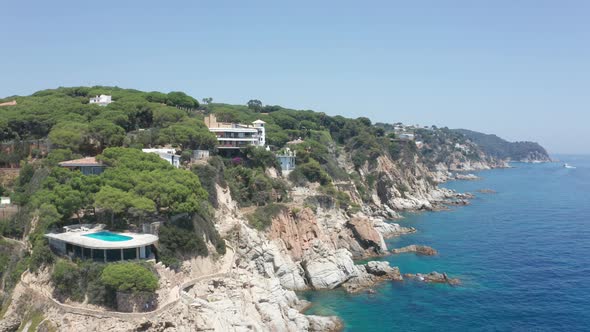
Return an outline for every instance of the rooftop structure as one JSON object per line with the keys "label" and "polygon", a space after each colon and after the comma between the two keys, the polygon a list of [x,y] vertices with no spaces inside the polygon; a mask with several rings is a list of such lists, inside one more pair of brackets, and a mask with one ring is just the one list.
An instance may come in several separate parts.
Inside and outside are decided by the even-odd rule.
{"label": "rooftop structure", "polygon": [[165,160],[175,167],[178,168],[180,167],[180,155],[176,155],[176,153],[175,149],[168,148],[165,148],[161,149],[142,149],[143,152],[148,153],[153,153],[157,154],[160,158]]}
{"label": "rooftop structure", "polygon": [[96,97],[92,98],[90,98],[89,103],[92,104],[97,104],[100,106],[106,106],[111,103],[112,103],[112,96],[108,95],[102,95],[98,96],[98,94]]}
{"label": "rooftop structure", "polygon": [[60,162],[59,166],[67,168],[73,170],[80,170],[82,174],[87,175],[96,175],[101,174],[104,170],[106,166],[100,162],[94,157],[86,157],[84,158],[78,159]]}
{"label": "rooftop structure", "polygon": [[223,122],[218,122],[215,114],[211,114],[205,118],[204,121],[209,130],[216,135],[218,143],[217,149],[237,149],[244,148],[250,145],[264,147],[266,143],[265,138],[265,122],[261,120],[256,120],[251,125]]}
{"label": "rooftop structure", "polygon": [[153,246],[158,242],[158,236],[150,234],[128,233],[116,233],[103,230],[104,225],[84,224],[79,225],[65,226],[62,233],[51,233],[45,234],[51,248],[58,253],[66,256],[105,262],[119,261],[131,259],[147,259],[153,257]]}

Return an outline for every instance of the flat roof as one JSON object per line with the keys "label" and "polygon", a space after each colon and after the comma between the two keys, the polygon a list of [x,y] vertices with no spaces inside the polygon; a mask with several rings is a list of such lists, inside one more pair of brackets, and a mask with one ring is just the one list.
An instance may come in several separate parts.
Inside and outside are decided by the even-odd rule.
{"label": "flat roof", "polygon": [[227,128],[213,127],[208,129],[212,132],[246,132],[256,133],[259,131],[255,128],[242,128],[244,127],[238,128]]}
{"label": "flat roof", "polygon": [[147,246],[155,243],[158,241],[158,237],[154,235],[150,234],[126,233],[122,233],[110,232],[130,237],[133,239],[122,241],[106,241],[86,236],[84,235],[100,232],[106,232],[103,230],[94,229],[87,231],[73,231],[61,233],[51,233],[45,234],[45,237],[56,240],[87,248],[98,249],[123,249]]}
{"label": "flat roof", "polygon": [[78,159],[60,162],[58,166],[67,167],[72,167],[91,166],[104,166],[102,163],[97,161],[95,157],[86,157],[84,158]]}

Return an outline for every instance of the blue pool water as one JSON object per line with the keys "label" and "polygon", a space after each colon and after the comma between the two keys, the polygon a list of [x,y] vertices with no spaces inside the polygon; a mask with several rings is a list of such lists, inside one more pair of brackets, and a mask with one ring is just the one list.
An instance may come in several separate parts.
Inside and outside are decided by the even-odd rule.
{"label": "blue pool water", "polygon": [[[515,168],[480,172],[481,181],[463,181],[448,183],[447,187],[463,192],[473,192],[477,196],[470,206],[456,208],[452,211],[412,214],[399,223],[418,228],[418,233],[388,240],[389,249],[412,244],[422,244],[431,246],[439,251],[439,256],[429,257],[406,254],[380,258],[400,267],[402,273],[440,271],[461,279],[463,284],[458,287],[425,284],[411,281],[399,282],[386,282],[375,288],[376,294],[349,295],[340,290],[303,293],[304,298],[314,303],[308,314],[337,315],[343,318],[347,331],[590,331],[590,157],[561,157],[577,169],[566,169],[560,164],[514,164]],[[480,194],[475,191],[486,188],[496,190],[498,194]]]}
{"label": "blue pool water", "polygon": [[85,234],[84,236],[100,240],[111,242],[116,242],[127,241],[132,239],[132,237],[119,234],[106,231],[101,231],[99,232],[92,233],[88,234]]}

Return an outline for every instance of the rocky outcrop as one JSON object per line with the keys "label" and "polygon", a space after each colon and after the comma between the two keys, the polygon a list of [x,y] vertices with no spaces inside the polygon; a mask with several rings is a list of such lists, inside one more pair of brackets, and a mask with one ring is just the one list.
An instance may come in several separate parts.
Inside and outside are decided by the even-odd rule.
{"label": "rocky outcrop", "polygon": [[241,224],[238,249],[239,256],[238,263],[241,267],[250,266],[263,276],[270,278],[277,277],[282,286],[291,290],[300,290],[307,289],[306,283],[303,277],[303,271],[299,265],[294,263],[290,256],[285,249],[281,249],[275,242],[266,240],[263,235],[250,228]]}
{"label": "rocky outcrop", "polygon": [[21,323],[20,319],[17,318],[19,317],[11,316],[7,316],[9,317],[4,317],[0,322],[0,332],[14,332],[18,330]]}
{"label": "rocky outcrop", "polygon": [[428,246],[418,245],[410,245],[404,247],[391,250],[392,253],[397,254],[404,253],[408,253],[412,252],[420,255],[424,255],[428,256],[437,255],[438,253],[436,250]]}
{"label": "rocky outcrop", "polygon": [[308,302],[299,300],[294,292],[286,290],[282,287],[279,280],[275,278],[260,278],[246,267],[234,270],[231,276],[217,278],[195,285],[188,293],[190,312],[181,314],[189,314],[191,319],[195,319],[195,326],[204,331],[205,327],[211,327],[218,331],[235,331],[244,330],[267,331],[334,331],[342,327],[339,319],[335,317],[308,316],[299,312]]}
{"label": "rocky outcrop", "polygon": [[291,257],[295,260],[300,260],[304,252],[312,246],[312,242],[317,239],[326,239],[323,235],[322,231],[318,226],[316,217],[313,212],[309,208],[305,208],[295,213],[291,210],[279,214],[273,219],[269,234],[269,238],[282,240],[286,248],[290,253]]}
{"label": "rocky outcrop", "polygon": [[470,174],[466,174],[458,173],[454,175],[454,179],[459,180],[467,180],[471,181],[475,180],[479,180],[480,178],[474,174],[468,173]]}
{"label": "rocky outcrop", "polygon": [[402,235],[416,232],[416,229],[412,227],[403,227],[396,223],[385,222],[381,219],[373,219],[373,226],[377,232],[378,232],[385,238],[390,238],[400,236]]}
{"label": "rocky outcrop", "polygon": [[333,252],[328,249],[319,242],[315,242],[313,251],[308,251],[301,263],[304,270],[306,279],[311,287],[315,289],[334,289],[350,279],[359,275],[359,272],[352,259],[352,255],[347,249],[339,249]]}
{"label": "rocky outcrop", "polygon": [[357,215],[351,219],[348,223],[349,226],[353,232],[355,238],[364,248],[368,249],[372,249],[375,253],[379,254],[387,251],[387,247],[384,240],[382,233],[376,230],[374,226],[373,221],[364,216],[359,216]]}
{"label": "rocky outcrop", "polygon": [[427,274],[423,274],[419,273],[415,274],[404,274],[404,277],[410,278],[428,283],[446,283],[452,285],[456,285],[460,284],[460,280],[456,278],[449,278],[446,273],[439,273],[434,271]]}
{"label": "rocky outcrop", "polygon": [[401,281],[403,280],[398,267],[389,267],[389,262],[383,261],[371,261],[363,265],[357,265],[358,275],[352,278],[343,284],[343,288],[350,293],[354,293],[368,289],[378,283],[387,280]]}

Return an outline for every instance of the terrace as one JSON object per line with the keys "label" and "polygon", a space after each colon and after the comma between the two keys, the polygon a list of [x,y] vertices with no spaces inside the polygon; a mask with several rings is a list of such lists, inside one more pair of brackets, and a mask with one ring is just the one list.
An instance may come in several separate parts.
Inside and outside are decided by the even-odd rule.
{"label": "terrace", "polygon": [[119,233],[104,231],[104,225],[83,224],[63,227],[63,232],[44,234],[48,238],[50,247],[59,254],[73,258],[90,259],[100,262],[109,262],[139,259],[150,259],[154,257],[154,246],[158,241],[158,236],[150,234],[129,233],[131,232]]}

